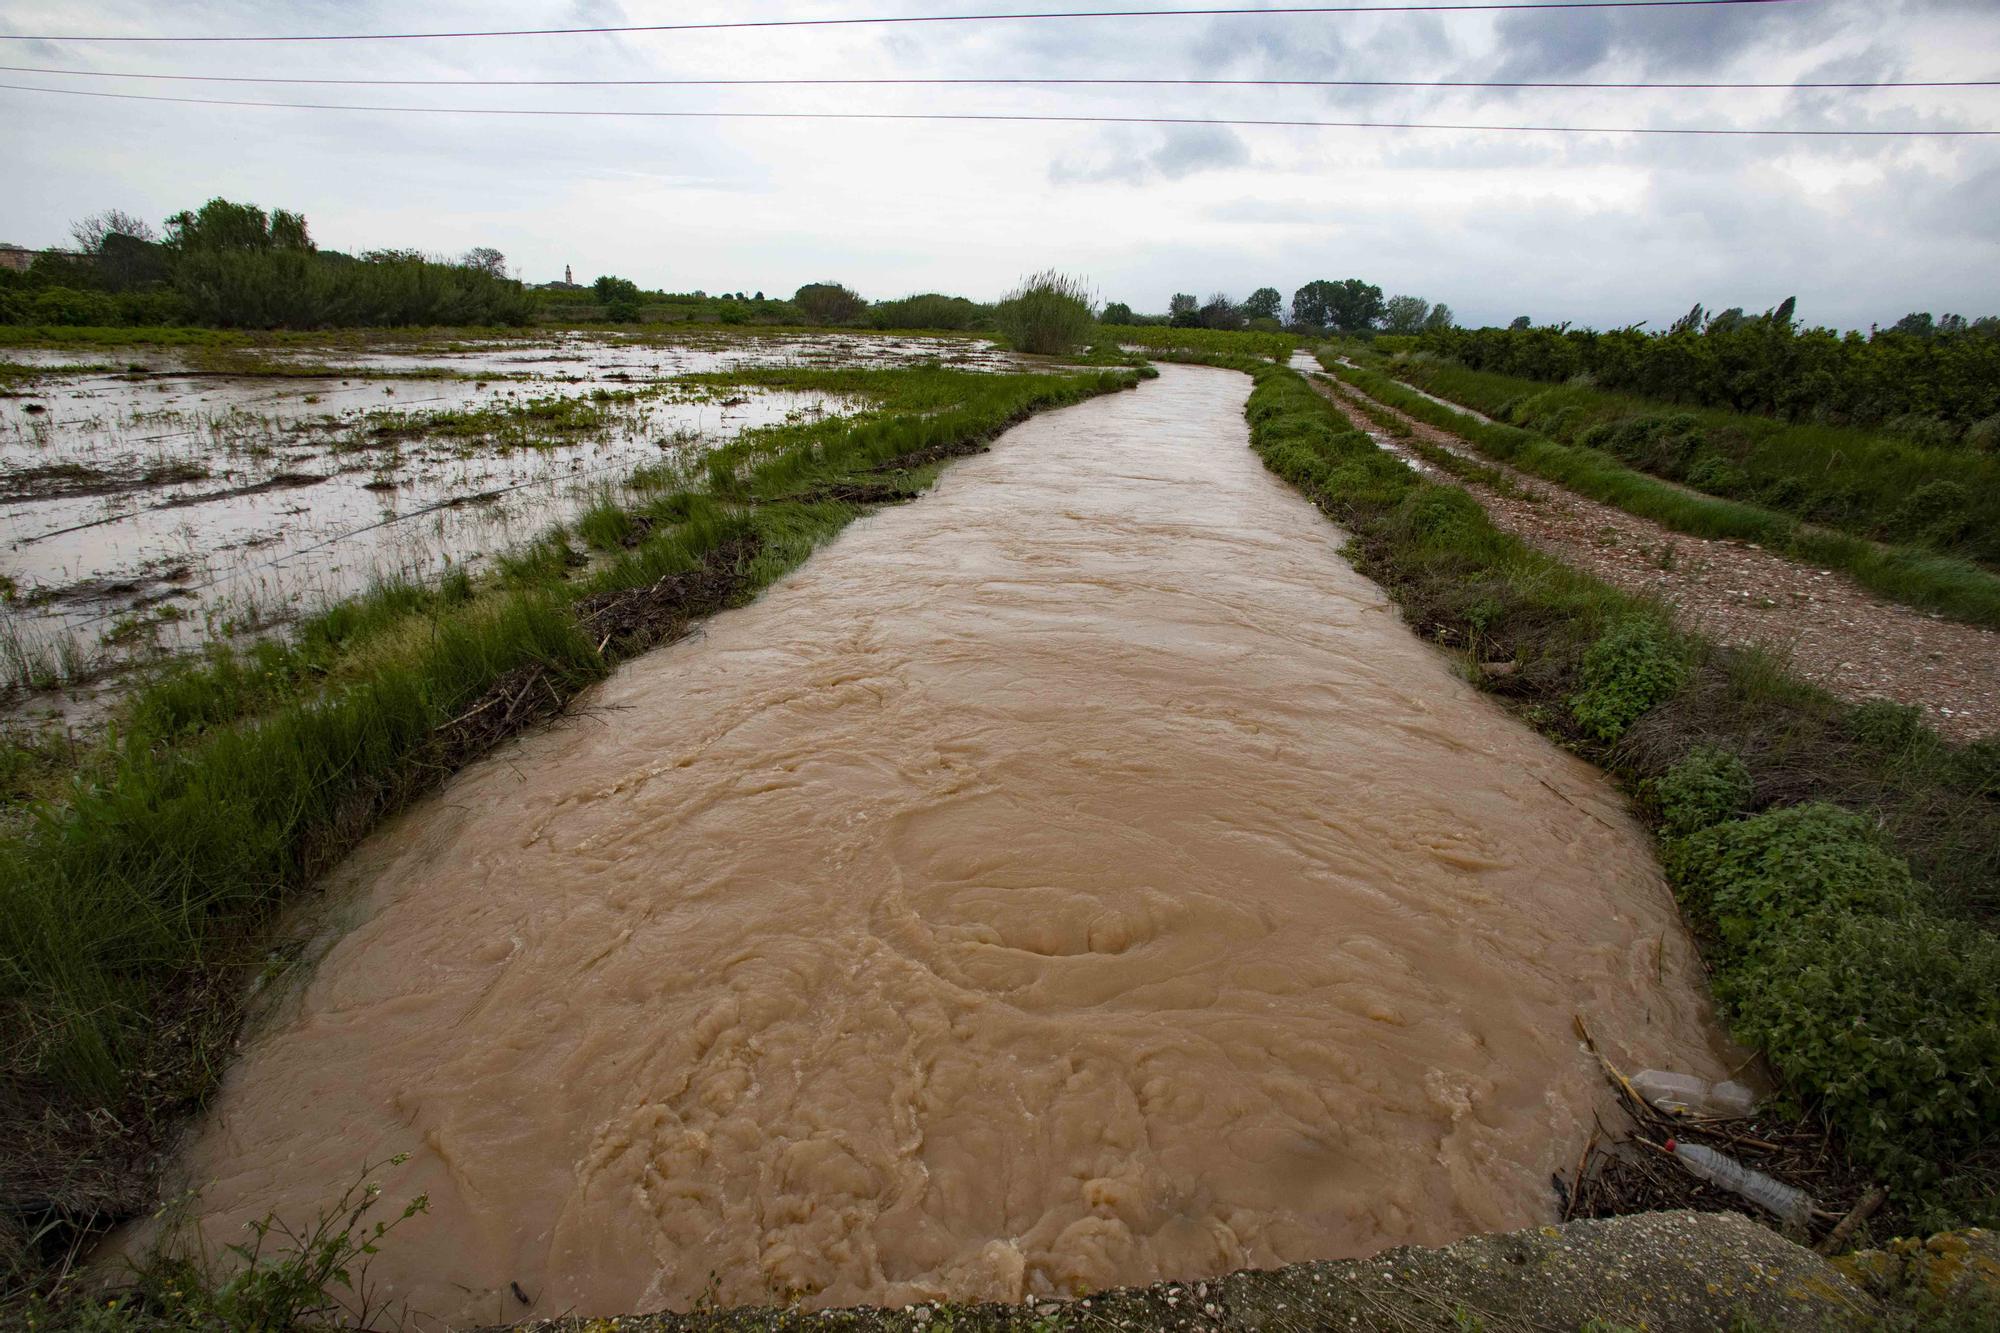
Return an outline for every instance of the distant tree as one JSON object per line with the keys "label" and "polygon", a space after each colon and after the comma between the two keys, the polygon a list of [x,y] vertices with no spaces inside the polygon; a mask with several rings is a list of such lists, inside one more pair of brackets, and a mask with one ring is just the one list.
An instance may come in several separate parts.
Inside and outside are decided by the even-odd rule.
{"label": "distant tree", "polygon": [[1196,297],[1188,293],[1176,293],[1170,298],[1169,309],[1169,323],[1174,327],[1195,327],[1199,325],[1199,303]]}
{"label": "distant tree", "polygon": [[1440,302],[1432,307],[1423,323],[1425,331],[1438,331],[1451,329],[1456,324],[1453,313],[1447,304]]}
{"label": "distant tree", "polygon": [[1740,327],[1746,321],[1742,307],[1733,307],[1711,317],[1706,327],[1706,333],[1729,333]]}
{"label": "distant tree", "polygon": [[459,262],[463,267],[480,270],[491,274],[496,277],[506,277],[506,260],[504,254],[496,248],[484,246],[478,246],[467,250]]}
{"label": "distant tree", "polygon": [[1968,326],[1968,322],[1964,316],[1957,314],[1946,314],[1938,319],[1936,327],[1937,333],[1942,336],[1951,336],[1964,333]]}
{"label": "distant tree", "polygon": [[268,215],[260,207],[214,198],[195,211],[178,213],[167,220],[164,244],[179,253],[255,250],[312,251],[314,247],[303,215],[276,209]]}
{"label": "distant tree", "polygon": [[1430,303],[1422,297],[1407,295],[1398,295],[1388,300],[1385,307],[1384,322],[1385,331],[1392,334],[1407,335],[1416,334],[1422,330],[1430,310]]}
{"label": "distant tree", "polygon": [[157,235],[149,223],[135,216],[116,209],[109,209],[73,222],[70,231],[79,251],[88,254],[99,254],[110,236],[121,236],[148,243],[156,241]]}
{"label": "distant tree", "polygon": [[1689,312],[1676,321],[1669,329],[1669,335],[1688,333],[1699,334],[1705,326],[1706,311],[1701,303],[1697,302]]}
{"label": "distant tree", "polygon": [[1222,330],[1236,330],[1242,328],[1245,321],[1243,313],[1225,293],[1216,292],[1200,308],[1197,318],[1201,327]]}
{"label": "distant tree", "polygon": [[1791,330],[1797,303],[1797,296],[1791,296],[1781,303],[1771,315],[1771,322],[1775,325]]}
{"label": "distant tree", "polygon": [[592,291],[598,302],[607,305],[622,303],[637,305],[641,292],[635,281],[612,275],[602,275],[593,280]]}
{"label": "distant tree", "polygon": [[1129,325],[1133,322],[1133,312],[1128,304],[1121,302],[1111,302],[1104,307],[1100,315],[1100,321],[1106,324]]}
{"label": "distant tree", "polygon": [[1268,286],[1257,289],[1244,302],[1242,308],[1244,315],[1250,319],[1280,319],[1283,312],[1283,297],[1277,289]]}
{"label": "distant tree", "polygon": [[1532,319],[1526,314],[1514,317],[1508,328],[1513,331],[1524,331],[1532,327]]}
{"label": "distant tree", "polygon": [[793,299],[810,322],[819,325],[842,325],[854,322],[866,311],[868,305],[857,293],[841,284],[833,282],[806,284],[797,290]]}
{"label": "distant tree", "polygon": [[760,302],[766,300],[763,290],[758,290],[754,295],[753,299]]}
{"label": "distant tree", "polygon": [[1292,305],[1293,320],[1296,324],[1317,328],[1331,328],[1346,332],[1360,332],[1374,327],[1385,313],[1381,287],[1351,278],[1338,283],[1321,279],[1308,283],[1294,294]]}

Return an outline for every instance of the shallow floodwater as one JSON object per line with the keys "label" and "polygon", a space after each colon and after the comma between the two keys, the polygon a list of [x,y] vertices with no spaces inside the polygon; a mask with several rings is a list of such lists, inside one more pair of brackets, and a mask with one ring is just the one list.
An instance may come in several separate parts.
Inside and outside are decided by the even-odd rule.
{"label": "shallow floodwater", "polygon": [[1610,1093],[1571,1031],[1581,1013],[1615,1061],[1723,1073],[1696,966],[1644,838],[1601,776],[1510,721],[1450,671],[1337,552],[1341,536],[1246,449],[1242,375],[1170,366],[1154,384],[1034,419],[946,473],[931,496],[861,521],[754,605],[716,617],[701,635],[626,665],[561,725],[511,746],[369,840],[332,886],[342,919],[314,973],[270,1017],[234,1068],[185,1162],[213,1243],[267,1210],[306,1220],[371,1161],[412,1154],[380,1175],[390,1205],[425,1191],[432,1209],[390,1237],[372,1272],[384,1295],[442,1323],[801,1297],[814,1304],[1024,1296],[1374,1251],[1553,1219],[1552,1173],[1567,1174]]}
{"label": "shallow floodwater", "polygon": [[[752,427],[866,407],[844,394],[677,387],[679,375],[744,368],[939,365],[974,371],[1020,371],[1027,362],[984,341],[852,334],[773,336],[699,332],[652,340],[597,333],[352,348],[332,343],[235,354],[269,374],[208,372],[200,355],[149,348],[13,350],[0,360],[40,372],[0,383],[0,693],[27,677],[72,678],[78,698],[36,700],[46,711],[88,715],[99,670],[283,624],[385,580],[434,581],[455,566],[476,571],[579,514],[645,464],[694,468],[706,450]],[[583,399],[603,418],[588,429],[541,428],[524,412]],[[491,413],[517,421],[478,435],[450,429],[454,414]]]}

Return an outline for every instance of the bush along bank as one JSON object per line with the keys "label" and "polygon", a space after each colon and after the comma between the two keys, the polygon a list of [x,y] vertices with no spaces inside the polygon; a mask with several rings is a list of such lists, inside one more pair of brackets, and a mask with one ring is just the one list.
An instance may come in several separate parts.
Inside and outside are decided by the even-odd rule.
{"label": "bush along bank", "polygon": [[2000,577],[1966,560],[1921,548],[1879,545],[1863,538],[1815,527],[1767,509],[1690,490],[1630,468],[1594,448],[1563,444],[1504,423],[1488,423],[1435,401],[1378,372],[1341,363],[1337,351],[1320,355],[1324,368],[1345,383],[1416,418],[1457,435],[1484,455],[1692,536],[1752,542],[1805,563],[1839,569],[1879,596],[1980,626],[2000,629]]}
{"label": "bush along bank", "polygon": [[2000,745],[1945,746],[1907,710],[1874,703],[1853,709],[1783,675],[1761,655],[1719,650],[1678,630],[1666,608],[1633,598],[1566,567],[1496,528],[1467,491],[1423,478],[1354,430],[1293,370],[1242,360],[1256,382],[1246,410],[1258,456],[1352,534],[1349,552],[1360,570],[1394,596],[1414,628],[1476,663],[1507,660],[1511,673],[1469,672],[1547,734],[1617,774],[1662,838],[1665,867],[1712,968],[1715,993],[1738,1037],[1764,1052],[1790,1099],[1825,1120],[1856,1162],[1881,1176],[1905,1218],[1927,1225],[1995,1219],[2000,1166],[2000,938],[1990,929],[2000,862]]}
{"label": "bush along bank", "polygon": [[[383,816],[510,735],[552,714],[621,659],[681,635],[695,619],[752,597],[869,506],[916,496],[941,466],[1031,414],[1137,384],[1133,371],[1054,375],[997,375],[924,370],[754,372],[802,388],[866,389],[880,405],[870,413],[749,431],[622,507],[609,500],[476,583],[460,575],[435,588],[394,588],[333,608],[286,641],[184,667],[134,697],[113,737],[79,764],[61,795],[38,805],[0,836],[0,1216],[0,1295],[40,1251],[151,1205],[149,1169],[176,1118],[201,1102],[225,1063],[251,977],[285,965],[269,939],[274,916]],[[593,564],[578,546],[601,548]]]}

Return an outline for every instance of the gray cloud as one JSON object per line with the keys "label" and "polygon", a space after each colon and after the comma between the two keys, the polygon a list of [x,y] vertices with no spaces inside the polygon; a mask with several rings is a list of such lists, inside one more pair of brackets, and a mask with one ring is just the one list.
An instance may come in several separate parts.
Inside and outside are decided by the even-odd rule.
{"label": "gray cloud", "polygon": [[1248,146],[1236,132],[1225,126],[1170,126],[1159,133],[1155,145],[1149,149],[1134,148],[1129,135],[1110,136],[1115,139],[1090,161],[1058,160],[1049,168],[1049,179],[1054,184],[1142,183],[1154,180],[1177,181],[1202,172],[1246,166],[1252,158]]}

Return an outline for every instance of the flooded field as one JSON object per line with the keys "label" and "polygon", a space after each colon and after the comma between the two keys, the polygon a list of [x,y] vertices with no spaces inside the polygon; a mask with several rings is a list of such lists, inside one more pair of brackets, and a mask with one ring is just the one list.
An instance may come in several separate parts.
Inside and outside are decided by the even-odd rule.
{"label": "flooded field", "polygon": [[1581,1013],[1615,1060],[1720,1076],[1730,1064],[1701,997],[1701,973],[1642,834],[1601,776],[1508,720],[1403,627],[1389,602],[1338,555],[1340,535],[1245,448],[1244,376],[1168,366],[1156,383],[1037,418],[950,470],[927,498],[861,520],[754,604],[621,669],[562,724],[509,746],[373,836],[335,877],[315,963],[258,1026],[183,1165],[212,1247],[273,1208],[296,1225],[328,1205],[366,1164],[411,1154],[379,1177],[390,1205],[424,1192],[431,1206],[388,1239],[370,1277],[423,1327],[789,1298],[820,1304],[1054,1294],[1449,1239],[1552,1219],[1551,1173],[1568,1170],[1611,1096],[1571,1029]]}
{"label": "flooded field", "polygon": [[0,689],[42,686],[15,705],[59,713],[89,704],[89,683],[109,668],[219,638],[257,633],[386,579],[429,580],[454,567],[474,570],[569,518],[642,467],[686,468],[712,445],[750,426],[862,407],[838,396],[677,385],[678,376],[753,366],[886,366],[938,362],[964,369],[1018,369],[1018,360],[979,341],[855,336],[685,338],[671,342],[574,334],[555,337],[417,346],[303,347],[222,358],[148,349],[7,351],[0,407]]}

